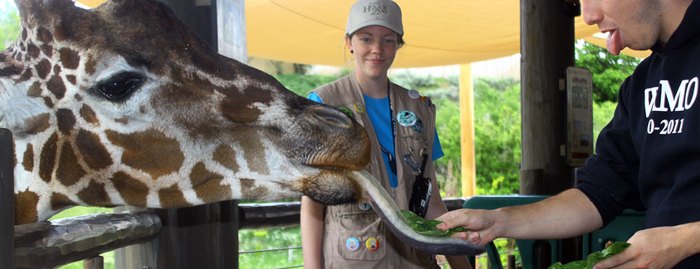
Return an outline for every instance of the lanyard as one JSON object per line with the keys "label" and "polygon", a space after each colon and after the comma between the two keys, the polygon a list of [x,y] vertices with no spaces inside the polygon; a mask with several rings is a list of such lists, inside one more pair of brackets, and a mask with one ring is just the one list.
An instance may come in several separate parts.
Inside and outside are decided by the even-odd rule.
{"label": "lanyard", "polygon": [[[396,153],[396,131],[397,133],[396,126],[396,121],[393,116],[393,114],[390,82],[388,82],[387,89],[387,93],[388,93],[387,97],[389,102],[389,117],[391,122],[392,132],[392,142],[395,148]],[[389,161],[390,168],[394,174],[394,175],[398,176],[397,171],[397,165],[395,157],[385,148],[380,143],[380,147],[383,153],[387,154]]]}

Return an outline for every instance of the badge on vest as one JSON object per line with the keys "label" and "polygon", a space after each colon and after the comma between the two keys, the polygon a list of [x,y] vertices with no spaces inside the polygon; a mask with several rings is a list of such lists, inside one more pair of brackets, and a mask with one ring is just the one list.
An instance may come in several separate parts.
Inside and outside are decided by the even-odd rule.
{"label": "badge on vest", "polygon": [[360,242],[358,238],[354,237],[349,237],[346,241],[346,248],[351,251],[355,251],[359,249],[360,247]]}
{"label": "badge on vest", "polygon": [[379,241],[377,238],[373,237],[369,237],[366,241],[366,248],[370,251],[374,251],[378,249],[379,249]]}
{"label": "badge on vest", "polygon": [[402,126],[407,127],[413,126],[416,122],[417,120],[417,116],[413,112],[406,110],[397,113],[396,118],[397,122]]}
{"label": "badge on vest", "polygon": [[424,103],[425,106],[429,107],[433,106],[433,104],[430,98],[426,96],[421,96],[420,99],[422,103]]}
{"label": "badge on vest", "polygon": [[356,112],[361,114],[364,113],[365,109],[363,105],[361,103],[357,102],[356,102],[354,103],[353,104],[353,108],[354,108]]}
{"label": "badge on vest", "polygon": [[421,97],[420,93],[416,90],[412,90],[414,89],[410,90],[409,89],[408,96],[412,99],[417,99]]}

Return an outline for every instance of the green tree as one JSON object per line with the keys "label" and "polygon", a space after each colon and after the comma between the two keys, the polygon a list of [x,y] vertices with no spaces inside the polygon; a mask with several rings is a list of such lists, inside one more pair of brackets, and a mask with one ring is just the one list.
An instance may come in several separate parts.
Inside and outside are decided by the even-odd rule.
{"label": "green tree", "polygon": [[10,44],[16,40],[19,34],[20,28],[20,22],[19,15],[16,9],[12,6],[11,8],[0,7],[0,50],[5,50]]}
{"label": "green tree", "polygon": [[282,74],[278,75],[275,75],[275,78],[281,82],[286,88],[300,96],[307,97],[310,91],[321,86],[330,82],[338,78],[341,75],[312,75],[290,74]]}
{"label": "green tree", "polygon": [[582,67],[586,68],[593,73],[594,98],[595,102],[611,101],[616,102],[618,90],[624,79],[632,73],[641,60],[625,55],[613,55],[608,53],[606,49],[587,43],[583,41],[577,41],[575,50],[576,66]]}
{"label": "green tree", "polygon": [[477,193],[482,194],[513,194],[519,192],[519,175],[521,155],[521,147],[520,86],[519,81],[510,79],[500,80],[477,79],[474,83],[474,113],[475,151],[477,182]]}
{"label": "green tree", "polygon": [[437,107],[436,118],[436,127],[442,148],[445,155],[435,162],[438,183],[443,197],[461,197],[461,140],[459,104],[458,100],[447,98],[438,98],[432,97],[433,102],[435,102]]}

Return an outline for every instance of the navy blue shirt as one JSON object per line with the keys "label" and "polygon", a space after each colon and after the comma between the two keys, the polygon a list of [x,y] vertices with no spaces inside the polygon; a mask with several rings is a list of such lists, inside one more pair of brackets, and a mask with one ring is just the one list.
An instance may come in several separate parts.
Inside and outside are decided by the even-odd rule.
{"label": "navy blue shirt", "polygon": [[[700,221],[700,27],[700,0],[692,2],[679,27],[665,46],[658,44],[654,47],[652,55],[640,63],[633,74],[624,81],[619,93],[619,102],[612,120],[600,133],[596,147],[596,152],[577,173],[578,187],[591,200],[598,210],[606,225],[625,209],[646,210],[645,228],[676,225]],[[700,263],[700,256],[696,255],[684,261],[675,268],[696,268]]]}

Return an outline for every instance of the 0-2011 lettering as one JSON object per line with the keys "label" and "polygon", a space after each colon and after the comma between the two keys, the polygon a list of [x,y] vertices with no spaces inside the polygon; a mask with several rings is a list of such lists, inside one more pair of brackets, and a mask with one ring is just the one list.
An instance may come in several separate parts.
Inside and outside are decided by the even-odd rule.
{"label": "0-2011 lettering", "polygon": [[656,131],[659,131],[659,134],[664,135],[682,133],[684,119],[673,119],[669,120],[665,119],[660,122],[658,126],[655,123],[653,119],[649,119],[647,130],[647,134],[652,134]]}

